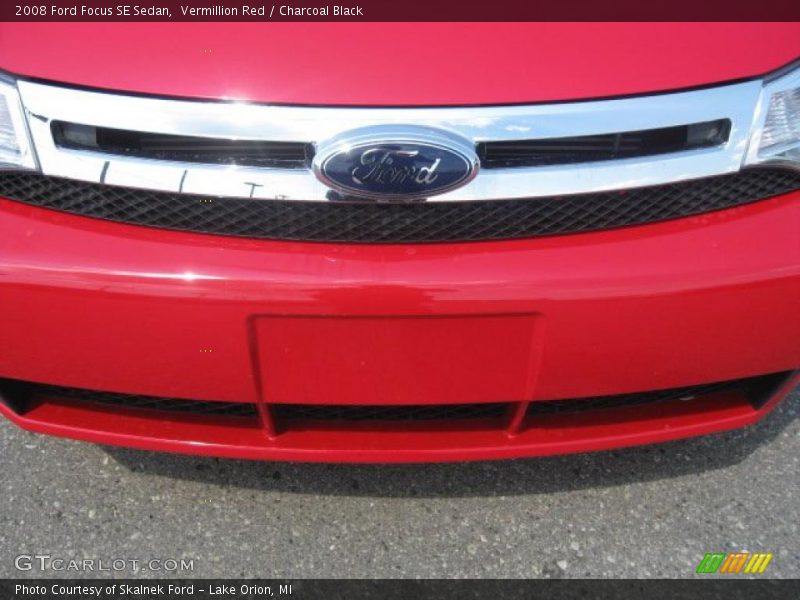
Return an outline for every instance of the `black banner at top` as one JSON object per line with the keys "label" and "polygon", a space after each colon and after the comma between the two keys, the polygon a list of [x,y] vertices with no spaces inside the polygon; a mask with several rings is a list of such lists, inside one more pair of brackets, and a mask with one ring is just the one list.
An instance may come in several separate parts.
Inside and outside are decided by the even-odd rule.
{"label": "black banner at top", "polygon": [[601,2],[594,0],[454,0],[341,0],[330,2],[323,0],[290,0],[274,3],[257,0],[11,0],[0,4],[0,21],[232,21],[255,22],[308,21],[558,21],[800,21],[800,3],[796,0],[760,0],[756,2],[744,2],[736,0],[672,0],[668,2],[650,2],[639,0],[621,0]]}

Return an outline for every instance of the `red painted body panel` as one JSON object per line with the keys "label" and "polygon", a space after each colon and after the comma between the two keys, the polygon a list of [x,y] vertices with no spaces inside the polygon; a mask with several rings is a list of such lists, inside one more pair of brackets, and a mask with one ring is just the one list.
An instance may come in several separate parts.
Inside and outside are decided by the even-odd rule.
{"label": "red painted body panel", "polygon": [[[258,398],[253,371],[255,318],[280,316],[397,317],[540,315],[544,349],[532,399],[552,399],[624,393],[744,377],[800,367],[800,313],[794,300],[800,297],[800,192],[725,211],[640,227],[528,240],[452,244],[376,246],[262,241],[156,230],[78,217],[0,199],[0,347],[15,349],[0,356],[0,376],[85,388],[182,398],[255,402]],[[341,352],[333,356],[317,355],[321,363],[289,362],[260,376],[301,378],[318,368],[350,368],[352,356]],[[485,342],[496,345],[496,336],[486,335]]]}
{"label": "red painted body panel", "polygon": [[[487,379],[518,401],[594,396],[682,386],[800,368],[800,192],[729,210],[641,227],[529,240],[452,244],[373,246],[261,241],[162,231],[83,218],[0,200],[0,348],[0,376],[83,388],[207,400],[355,403],[461,402],[491,399]],[[718,411],[629,409],[609,423],[601,416],[553,417],[510,437],[501,430],[474,426],[429,434],[416,430],[383,432],[352,430],[290,431],[269,440],[262,428],[222,427],[219,422],[176,423],[124,413],[47,403],[22,417],[3,412],[25,428],[89,440],[176,451],[257,458],[378,461],[489,458],[585,450],[658,441],[745,425],[764,415],[743,401]],[[445,370],[424,367],[411,374],[405,396],[398,395],[365,360],[388,368],[393,359],[403,368],[414,366],[406,351],[426,337],[426,323],[436,323],[425,359],[442,361]],[[347,319],[371,321],[377,327],[342,327]],[[336,385],[336,373],[367,376]],[[304,352],[302,361],[279,355],[285,349]],[[483,361],[507,371],[494,375],[480,366]],[[395,352],[385,347],[390,335],[396,339]],[[388,382],[403,374],[390,368]],[[446,380],[454,381],[454,393],[447,392]],[[461,330],[461,345],[450,338]],[[325,386],[314,396],[314,382]]]}
{"label": "red painted body panel", "polygon": [[531,397],[540,348],[541,320],[534,314],[519,313],[507,315],[402,315],[386,317],[341,316],[297,317],[259,317],[254,322],[263,394],[271,403],[360,404],[368,403],[407,404],[497,402]]}
{"label": "red painted body panel", "polygon": [[800,57],[800,23],[257,23],[4,23],[0,25],[0,68],[22,75],[108,89],[176,96],[207,98],[227,97],[259,102],[340,105],[456,105],[536,102],[580,99],[677,89],[762,75]]}

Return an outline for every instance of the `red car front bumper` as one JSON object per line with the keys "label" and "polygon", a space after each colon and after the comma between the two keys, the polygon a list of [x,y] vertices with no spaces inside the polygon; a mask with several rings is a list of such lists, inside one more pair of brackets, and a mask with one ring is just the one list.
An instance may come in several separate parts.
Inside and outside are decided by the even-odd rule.
{"label": "red car front bumper", "polygon": [[[284,460],[389,462],[496,458],[573,452],[654,442],[744,426],[761,418],[798,380],[788,376],[757,406],[732,393],[718,393],[689,402],[673,402],[525,418],[527,403],[681,387],[800,370],[800,192],[728,210],[641,227],[539,239],[477,243],[381,246],[258,241],[155,230],[78,217],[0,200],[0,378],[167,398],[256,404],[260,419],[179,414],[70,401],[46,394],[22,412],[0,402],[0,412],[26,429],[90,441],[188,453]],[[290,428],[275,422],[272,406],[285,403],[345,405],[418,405],[510,402],[509,414],[501,420],[406,422],[302,422]]]}

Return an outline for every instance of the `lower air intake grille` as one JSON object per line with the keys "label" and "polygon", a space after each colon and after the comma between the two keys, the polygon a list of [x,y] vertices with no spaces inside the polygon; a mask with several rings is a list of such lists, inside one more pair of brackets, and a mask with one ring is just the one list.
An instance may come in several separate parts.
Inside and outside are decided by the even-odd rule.
{"label": "lower air intake grille", "polygon": [[393,405],[389,406],[371,405],[358,406],[293,404],[271,405],[271,410],[280,423],[285,420],[364,421],[413,421],[436,420],[456,420],[480,418],[496,418],[504,416],[511,407],[511,403],[490,403],[488,404],[412,405],[405,406]]}
{"label": "lower air intake grille", "polygon": [[365,243],[413,243],[507,239],[573,233],[650,223],[734,207],[800,189],[800,173],[774,169],[753,169],[737,173],[664,185],[609,192],[554,197],[464,202],[420,202],[404,204],[317,202],[223,198],[144,190],[24,173],[0,173],[0,196],[38,206],[86,216],[151,227],[244,237],[304,241]]}
{"label": "lower air intake grille", "polygon": [[[519,404],[515,402],[413,405],[266,404],[273,420],[280,427],[298,423],[389,422],[411,422],[430,421],[453,422],[477,419],[495,419],[498,427],[502,427],[503,417],[510,416]],[[0,398],[18,414],[24,414],[43,401],[54,400],[65,402],[75,401],[125,409],[138,409],[168,413],[179,413],[218,417],[244,417],[255,419],[259,417],[257,405],[250,403],[203,401],[125,394],[40,384],[0,378]],[[760,408],[789,377],[792,373],[777,373],[757,377],[655,391],[578,399],[530,402],[525,416],[532,419],[549,414],[594,411],[625,407],[632,407],[660,402],[690,401],[718,394],[723,401],[732,394],[744,398],[756,409]]]}
{"label": "lower air intake grille", "polygon": [[246,417],[258,417],[256,405],[249,403],[243,403],[208,401],[201,401],[108,392],[7,380],[0,380],[0,391],[5,398],[13,401],[12,407],[19,412],[24,412],[37,398],[48,397],[92,403],[127,409],[144,409],[167,412],[190,413],[201,415]]}
{"label": "lower air intake grille", "polygon": [[527,409],[528,416],[607,409],[634,406],[679,400],[689,401],[699,396],[703,396],[715,393],[742,389],[743,385],[739,380],[726,382],[656,391],[568,400],[532,402]]}

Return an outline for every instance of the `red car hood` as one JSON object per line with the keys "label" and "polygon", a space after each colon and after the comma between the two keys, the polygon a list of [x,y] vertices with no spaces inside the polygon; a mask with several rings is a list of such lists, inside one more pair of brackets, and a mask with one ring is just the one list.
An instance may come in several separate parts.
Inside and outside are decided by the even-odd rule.
{"label": "red car hood", "polygon": [[520,103],[592,98],[676,89],[762,75],[800,57],[800,23],[570,23],[284,23],[262,24],[238,23],[213,24],[201,23],[5,23],[0,26],[0,69],[25,76],[102,88],[163,95],[205,98],[234,98],[260,102],[328,105],[451,105]]}

